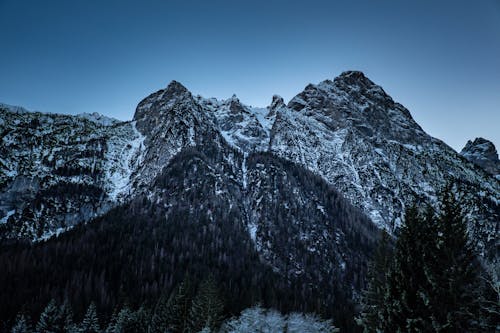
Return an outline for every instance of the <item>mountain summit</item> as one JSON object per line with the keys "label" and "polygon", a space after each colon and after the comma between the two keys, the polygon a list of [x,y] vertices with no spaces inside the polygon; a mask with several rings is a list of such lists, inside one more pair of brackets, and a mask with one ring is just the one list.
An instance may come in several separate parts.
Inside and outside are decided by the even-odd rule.
{"label": "mountain summit", "polygon": [[470,161],[476,164],[500,180],[500,162],[496,148],[492,142],[483,138],[477,138],[472,141],[469,140],[465,146],[460,153],[460,154],[466,158]]}

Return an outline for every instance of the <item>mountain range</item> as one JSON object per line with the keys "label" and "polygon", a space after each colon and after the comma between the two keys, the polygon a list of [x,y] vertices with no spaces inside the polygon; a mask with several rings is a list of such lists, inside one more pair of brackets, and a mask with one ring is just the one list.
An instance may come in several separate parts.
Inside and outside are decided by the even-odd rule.
{"label": "mountain range", "polygon": [[[322,305],[304,305],[306,310],[332,309],[336,299],[357,301],[369,261],[381,228],[394,235],[403,221],[405,209],[415,203],[438,207],[440,191],[451,181],[467,207],[470,235],[486,264],[498,270],[500,203],[500,173],[498,155],[492,143],[481,138],[469,142],[460,154],[441,141],[427,134],[415,121],[407,110],[361,72],[347,71],[334,79],[308,85],[287,103],[276,94],[267,108],[246,106],[235,96],[225,100],[195,96],[179,82],[173,81],[165,88],[149,95],[139,103],[131,121],[119,121],[96,114],[68,115],[31,112],[19,107],[0,104],[0,236],[2,251],[0,260],[15,257],[20,243],[39,243],[29,262],[52,247],[70,241],[85,247],[84,240],[92,230],[112,239],[117,221],[130,224],[137,233],[153,232],[152,237],[167,247],[186,248],[188,254],[178,262],[188,266],[195,256],[186,243],[199,242],[195,247],[203,253],[206,247],[224,248],[211,263],[215,266],[238,262],[238,255],[249,265],[262,265],[284,281],[282,291],[297,281],[313,286],[302,289],[303,294],[315,295],[330,286]],[[174,238],[159,238],[150,223],[170,224],[169,234]],[[0,295],[3,299],[24,286],[21,281],[17,287]],[[78,254],[69,251],[47,261],[59,259]],[[106,270],[106,267],[93,267],[92,271]],[[97,242],[88,246],[95,249],[100,246]],[[235,238],[245,246],[234,245]],[[12,274],[22,272],[10,267]],[[52,273],[44,272],[48,281]],[[172,280],[164,285],[172,287]]]}

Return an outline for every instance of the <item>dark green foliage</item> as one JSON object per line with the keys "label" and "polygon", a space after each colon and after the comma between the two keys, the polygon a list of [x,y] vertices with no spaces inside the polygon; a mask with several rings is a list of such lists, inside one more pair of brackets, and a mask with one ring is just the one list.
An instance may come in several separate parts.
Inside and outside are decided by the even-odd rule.
{"label": "dark green foliage", "polygon": [[149,319],[149,313],[141,306],[136,312],[126,305],[118,312],[111,318],[108,326],[105,332],[108,333],[146,333],[148,329]]}
{"label": "dark green foliage", "polygon": [[71,322],[70,318],[66,317],[69,313],[66,307],[60,308],[56,304],[55,300],[51,300],[45,308],[43,312],[41,313],[40,318],[36,326],[36,331],[40,333],[59,333],[66,332],[66,322]]}
{"label": "dark green foliage", "polygon": [[432,235],[430,222],[422,219],[416,207],[410,207],[405,214],[405,222],[401,229],[396,246],[393,265],[388,275],[387,284],[380,328],[386,332],[421,332],[430,331],[430,326],[427,319],[430,314],[429,308],[425,305],[429,287],[425,274],[425,257],[430,245],[427,241],[428,235]]}
{"label": "dark green foliage", "polygon": [[384,305],[384,295],[387,282],[387,275],[391,262],[392,256],[391,241],[390,237],[385,231],[381,231],[381,236],[372,261],[369,266],[367,287],[363,296],[362,310],[360,315],[358,318],[358,323],[362,326],[365,333],[373,332],[380,320],[380,310]]}
{"label": "dark green foliage", "polygon": [[168,294],[164,293],[160,298],[154,308],[149,326],[149,333],[162,333],[166,331],[168,327],[169,319],[169,313],[171,309],[170,301],[170,297]]}
{"label": "dark green foliage", "polygon": [[79,324],[78,332],[81,333],[96,333],[100,332],[100,329],[97,314],[96,308],[94,304],[95,303],[91,303],[88,308],[86,313],[80,325]]}
{"label": "dark green foliage", "polygon": [[31,326],[29,320],[26,316],[21,314],[16,319],[16,321],[14,325],[11,330],[11,333],[31,333],[32,331]]}
{"label": "dark green foliage", "polygon": [[220,293],[216,285],[216,282],[212,276],[210,276],[201,283],[196,296],[193,300],[189,314],[189,323],[191,332],[199,332],[203,329],[207,328],[213,330],[219,326],[223,319],[224,307],[224,303],[221,298]]}
{"label": "dark green foliage", "polygon": [[166,319],[167,331],[175,333],[182,333],[189,330],[189,311],[192,303],[193,293],[189,275],[186,275],[183,280],[171,296],[167,304],[167,310],[165,318]]}
{"label": "dark green foliage", "polygon": [[426,263],[429,267],[427,277],[431,286],[428,296],[432,315],[433,328],[438,332],[462,332],[483,331],[481,304],[483,296],[483,287],[480,275],[481,269],[475,253],[468,239],[467,227],[462,209],[453,192],[453,188],[449,187],[444,191],[441,203],[440,212],[437,218],[437,230],[436,249],[434,258]]}

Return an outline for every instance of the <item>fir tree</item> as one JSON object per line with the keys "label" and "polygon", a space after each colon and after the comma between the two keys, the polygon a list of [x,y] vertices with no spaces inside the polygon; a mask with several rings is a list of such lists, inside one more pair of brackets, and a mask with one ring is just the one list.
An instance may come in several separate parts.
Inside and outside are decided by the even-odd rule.
{"label": "fir tree", "polygon": [[162,333],[166,332],[169,324],[168,320],[168,316],[170,309],[169,298],[167,294],[163,294],[158,301],[154,309],[149,327],[149,333]]}
{"label": "fir tree", "polygon": [[384,332],[486,332],[495,329],[484,320],[484,312],[481,307],[485,297],[484,286],[480,278],[481,268],[472,246],[469,242],[466,223],[462,209],[453,192],[453,187],[448,186],[443,193],[438,215],[429,206],[424,214],[420,214],[414,206],[406,212],[405,221],[397,240],[394,260],[388,275],[383,305],[381,309],[380,326],[374,328]]}
{"label": "fir tree", "polygon": [[135,325],[134,320],[134,314],[132,310],[127,306],[124,306],[118,313],[116,319],[113,329],[114,329],[113,333],[130,333],[134,332]]}
{"label": "fir tree", "polygon": [[60,315],[60,311],[57,306],[55,300],[51,300],[45,308],[41,314],[35,330],[39,333],[57,333],[64,332],[64,326],[60,324],[62,321]]}
{"label": "fir tree", "polygon": [[98,321],[97,313],[95,305],[91,303],[88,308],[84,317],[78,329],[78,333],[96,333],[100,332],[100,329]]}
{"label": "fir tree", "polygon": [[427,303],[428,285],[425,272],[425,259],[433,249],[432,239],[435,234],[435,229],[432,225],[432,221],[428,221],[419,214],[417,207],[413,206],[405,211],[405,220],[397,240],[393,263],[388,274],[384,298],[384,304],[380,316],[379,330],[385,332],[429,332],[431,327],[428,319],[431,313]]}
{"label": "fir tree", "polygon": [[12,328],[11,333],[31,333],[32,331],[29,321],[29,320],[26,316],[21,314],[16,318],[16,322]]}
{"label": "fir tree", "polygon": [[183,280],[170,297],[167,306],[169,310],[166,315],[166,321],[168,324],[168,332],[179,333],[183,333],[189,331],[189,324],[188,319],[192,301],[192,293],[189,276],[188,277],[187,273]]}
{"label": "fir tree", "polygon": [[389,236],[385,231],[381,231],[381,236],[372,261],[369,266],[368,277],[368,283],[367,288],[363,296],[362,312],[357,320],[358,324],[362,325],[364,333],[374,332],[375,328],[379,326],[379,316],[380,310],[383,306],[384,302],[384,296],[387,280],[387,273],[389,269],[392,254],[389,243]]}
{"label": "fir tree", "polygon": [[436,219],[438,232],[437,236],[436,253],[433,261],[427,263],[432,265],[428,277],[432,289],[429,293],[429,305],[432,311],[431,317],[434,330],[438,332],[471,332],[479,327],[481,293],[480,267],[475,253],[469,241],[466,223],[462,209],[453,192],[453,187],[448,185],[442,196],[439,215]]}
{"label": "fir tree", "polygon": [[210,276],[201,283],[197,294],[192,303],[189,315],[190,328],[192,332],[198,332],[205,328],[208,328],[212,330],[219,326],[223,318],[224,304],[215,283],[214,277]]}
{"label": "fir tree", "polygon": [[117,321],[118,317],[118,313],[119,313],[118,309],[115,309],[111,317],[105,330],[103,331],[106,333],[113,333],[118,332]]}
{"label": "fir tree", "polygon": [[77,327],[76,326],[73,320],[73,313],[70,305],[68,300],[66,300],[59,308],[58,322],[56,326],[61,327],[63,332],[70,333],[75,332]]}

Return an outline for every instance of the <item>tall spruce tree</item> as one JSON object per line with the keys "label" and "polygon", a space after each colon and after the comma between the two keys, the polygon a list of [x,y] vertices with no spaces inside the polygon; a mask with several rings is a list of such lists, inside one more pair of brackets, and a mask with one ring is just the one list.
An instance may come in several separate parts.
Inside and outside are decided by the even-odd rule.
{"label": "tall spruce tree", "polygon": [[38,322],[36,326],[36,331],[40,333],[57,333],[64,332],[64,328],[61,324],[62,321],[60,317],[60,312],[58,307],[54,299],[52,299],[45,308],[41,314]]}
{"label": "tall spruce tree", "polygon": [[385,231],[381,231],[381,236],[372,261],[369,265],[368,274],[368,284],[363,296],[362,309],[360,316],[357,319],[357,323],[363,327],[363,333],[376,332],[376,328],[379,327],[380,316],[380,310],[384,303],[384,297],[387,280],[387,275],[391,261],[392,252],[390,246],[390,237]]}
{"label": "tall spruce tree", "polygon": [[160,298],[157,303],[154,309],[149,326],[149,333],[163,333],[167,331],[169,323],[168,320],[170,309],[171,309],[169,301],[170,297],[164,293]]}
{"label": "tall spruce tree", "polygon": [[189,314],[189,320],[191,332],[199,332],[206,328],[213,330],[219,326],[223,318],[224,304],[217,287],[213,276],[210,276],[202,282],[197,294],[193,301]]}
{"label": "tall spruce tree", "polygon": [[17,316],[16,321],[14,325],[11,330],[11,333],[31,333],[32,331],[31,326],[29,322],[29,320],[25,315],[21,314]]}
{"label": "tall spruce tree", "polygon": [[374,326],[372,331],[393,332],[493,332],[494,328],[484,320],[481,306],[484,296],[483,282],[480,278],[481,268],[472,246],[469,242],[466,223],[462,208],[456,198],[452,187],[448,186],[443,193],[438,214],[429,207],[421,214],[415,206],[406,211],[404,224],[401,228],[397,241],[394,259],[389,272],[385,289],[384,302],[381,308],[380,324]]}
{"label": "tall spruce tree", "polygon": [[437,237],[436,252],[433,261],[427,262],[428,272],[427,277],[431,286],[429,294],[429,306],[432,313],[431,317],[433,328],[436,332],[463,332],[482,331],[480,320],[481,314],[482,284],[480,277],[480,266],[475,252],[469,240],[465,218],[461,207],[455,196],[452,186],[447,186],[443,193],[441,201],[439,214],[436,218],[437,226]]}
{"label": "tall spruce tree", "polygon": [[172,294],[169,299],[167,306],[169,310],[166,315],[166,319],[168,330],[168,332],[177,333],[189,332],[189,313],[191,306],[193,295],[190,279],[188,274],[186,274],[183,280]]}
{"label": "tall spruce tree", "polygon": [[96,308],[94,304],[95,303],[91,303],[88,308],[84,317],[78,329],[78,333],[99,333],[100,331]]}
{"label": "tall spruce tree", "polygon": [[427,296],[429,288],[425,272],[425,258],[429,257],[434,247],[433,238],[436,233],[432,222],[420,214],[416,206],[406,209],[404,223],[400,230],[395,249],[394,260],[389,271],[385,290],[384,303],[380,316],[380,321],[377,329],[383,332],[430,332],[431,326],[427,319],[431,314],[427,304]]}
{"label": "tall spruce tree", "polygon": [[73,312],[68,300],[64,300],[66,301],[59,307],[59,314],[58,319],[59,321],[57,325],[58,327],[62,327],[62,331],[66,333],[72,333],[76,331],[77,327],[73,320]]}

